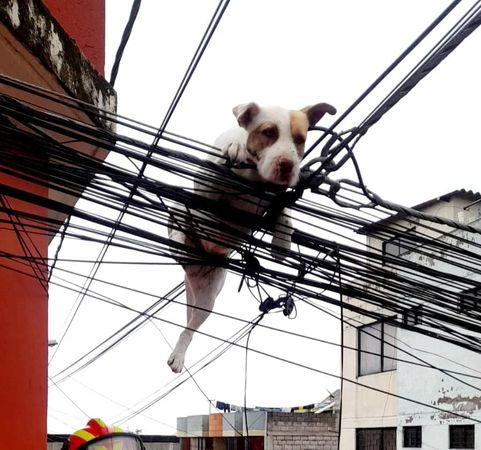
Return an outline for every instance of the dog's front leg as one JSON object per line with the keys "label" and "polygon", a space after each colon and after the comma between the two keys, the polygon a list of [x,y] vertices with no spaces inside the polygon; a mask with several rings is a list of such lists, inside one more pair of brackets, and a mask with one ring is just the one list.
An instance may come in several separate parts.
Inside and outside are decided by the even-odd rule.
{"label": "dog's front leg", "polygon": [[291,210],[287,208],[284,208],[279,215],[276,220],[273,236],[271,254],[273,258],[279,261],[285,259],[285,255],[283,253],[280,249],[289,250],[291,245],[291,240],[293,232],[294,231],[291,216]]}
{"label": "dog's front leg", "polygon": [[199,328],[209,315],[213,308],[216,299],[225,282],[226,272],[225,268],[206,266],[185,266],[185,277],[187,304],[187,325],[180,335],[176,345],[168,361],[168,363],[174,373],[179,373],[183,370],[185,354],[195,331]]}

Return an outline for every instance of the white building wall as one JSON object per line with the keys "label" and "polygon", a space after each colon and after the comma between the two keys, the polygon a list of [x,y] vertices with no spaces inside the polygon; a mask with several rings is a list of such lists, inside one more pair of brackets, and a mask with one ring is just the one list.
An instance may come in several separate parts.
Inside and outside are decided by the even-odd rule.
{"label": "white building wall", "polygon": [[[481,425],[475,421],[481,422],[481,380],[474,377],[481,377],[481,354],[407,330],[398,330],[399,345],[435,367],[462,373],[467,375],[454,375],[457,379],[445,372],[406,363],[398,363],[398,372],[397,391],[400,396],[415,399],[423,403],[472,418],[473,420],[466,419],[426,406],[418,405],[405,400],[398,400],[398,449],[402,449],[402,427],[421,425],[423,435],[423,449],[449,449],[449,425],[468,424],[475,424],[475,449],[481,450]],[[404,258],[428,265],[432,268],[444,271],[448,270],[453,274],[469,279],[481,281],[481,277],[468,267],[461,268],[412,252]],[[440,241],[450,243],[457,242],[458,246],[479,254],[479,249],[467,242],[481,243],[481,236],[458,230],[450,233],[437,236]],[[458,205],[454,208],[445,208],[445,212],[450,212],[456,220],[461,214],[468,216],[467,212],[463,210],[462,205]],[[469,241],[462,244],[454,237],[461,237]],[[410,360],[415,358],[400,354],[402,358]],[[473,225],[480,225],[480,220],[471,221]]]}
{"label": "white building wall", "polygon": [[[357,347],[358,327],[345,326],[344,330],[343,371],[344,376],[342,398],[342,421],[340,441],[340,450],[355,450],[356,440],[356,428],[397,427],[397,401],[395,397],[364,386],[368,386],[386,392],[395,392],[397,384],[397,372],[393,371],[367,375],[358,377],[358,356]],[[360,325],[370,323],[373,319],[368,319],[364,316],[356,315],[346,310],[345,314],[346,322]],[[382,311],[367,304],[362,304],[363,308]],[[351,298],[346,301],[356,301]],[[359,301],[355,302],[360,305]]]}
{"label": "white building wall", "polygon": [[[340,450],[355,450],[355,441],[356,428],[397,427],[397,449],[403,449],[403,426],[422,426],[422,449],[449,450],[449,425],[474,424],[473,420],[465,419],[434,409],[437,407],[464,415],[481,422],[481,380],[463,375],[455,375],[459,381],[437,370],[399,362],[396,371],[357,377],[357,351],[344,349],[344,377],[364,384],[368,384],[407,399],[414,399],[427,406],[373,391],[347,382],[343,383],[343,402]],[[447,343],[410,331],[397,329],[397,345],[436,367],[481,377],[481,355]],[[465,210],[466,200],[461,198],[452,198],[450,203],[442,202],[431,205],[424,212],[481,227],[481,203]],[[456,244],[479,254],[481,250],[470,245],[469,241],[481,244],[481,236],[461,231],[454,231],[445,226],[435,225],[441,232],[422,228],[433,224],[417,220],[417,229],[431,237],[452,244],[455,236],[465,238],[469,243],[460,244],[456,239]],[[481,277],[475,273],[480,267],[458,268],[412,251],[403,257],[438,270],[447,271],[466,278],[481,281]],[[344,330],[344,344],[357,349],[357,328],[347,326]],[[481,450],[481,424],[475,423],[475,449]],[[372,320],[346,312],[346,319],[352,323],[361,322],[366,323]],[[375,249],[382,252],[382,241],[372,238],[367,241],[371,251]],[[409,360],[414,358],[398,351],[398,358]],[[404,221],[400,221],[401,229],[414,226]],[[349,299],[365,308],[369,306],[353,299]],[[464,382],[472,384],[468,387]]]}
{"label": "white building wall", "polygon": [[[400,396],[417,400],[422,403],[470,417],[481,422],[481,380],[463,375],[454,375],[459,381],[438,370],[399,362],[397,372],[397,391]],[[413,403],[402,399],[398,399],[398,449],[402,449],[402,427],[407,426],[422,426],[423,449],[436,449],[440,450],[449,448],[449,425],[466,424],[476,424],[475,449],[481,450],[481,427],[473,421],[458,417],[431,407]],[[454,345],[440,342],[434,339],[403,330],[399,330],[400,346],[407,349],[436,367],[481,377],[481,355],[458,347]],[[472,385],[472,387],[465,385],[463,381]],[[406,359],[414,359],[407,356],[402,356]]]}

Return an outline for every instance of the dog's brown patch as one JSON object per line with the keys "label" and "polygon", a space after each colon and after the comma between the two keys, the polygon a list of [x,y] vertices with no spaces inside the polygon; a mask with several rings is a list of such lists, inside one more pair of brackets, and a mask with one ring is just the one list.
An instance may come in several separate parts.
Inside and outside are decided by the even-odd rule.
{"label": "dog's brown patch", "polygon": [[265,122],[260,125],[249,134],[247,141],[247,150],[255,159],[259,159],[260,153],[266,148],[272,145],[276,142],[279,137],[279,130],[276,124],[269,122]]}
{"label": "dog's brown patch", "polygon": [[290,126],[292,138],[297,150],[299,156],[302,156],[304,152],[304,147],[307,136],[307,132],[309,127],[309,123],[307,115],[303,112],[299,111],[290,111]]}

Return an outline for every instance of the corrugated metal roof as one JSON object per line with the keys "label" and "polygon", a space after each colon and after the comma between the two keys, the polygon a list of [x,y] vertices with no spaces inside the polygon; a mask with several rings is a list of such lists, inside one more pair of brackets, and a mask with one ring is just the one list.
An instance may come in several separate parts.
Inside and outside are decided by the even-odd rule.
{"label": "corrugated metal roof", "polygon": [[450,202],[451,198],[456,196],[459,197],[464,197],[469,200],[470,198],[473,202],[481,199],[481,193],[477,192],[471,190],[459,189],[427,201],[420,204],[412,207],[414,209],[418,210],[422,210],[438,202],[443,201]]}

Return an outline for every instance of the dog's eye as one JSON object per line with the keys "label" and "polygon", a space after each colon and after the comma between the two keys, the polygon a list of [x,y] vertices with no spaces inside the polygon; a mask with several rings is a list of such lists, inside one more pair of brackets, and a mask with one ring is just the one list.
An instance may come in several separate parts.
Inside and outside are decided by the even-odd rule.
{"label": "dog's eye", "polygon": [[294,144],[297,145],[303,145],[305,143],[305,139],[304,137],[299,135],[300,136],[295,136],[293,139]]}
{"label": "dog's eye", "polygon": [[262,130],[262,134],[266,137],[271,138],[276,138],[277,136],[277,129],[274,127],[270,127]]}

